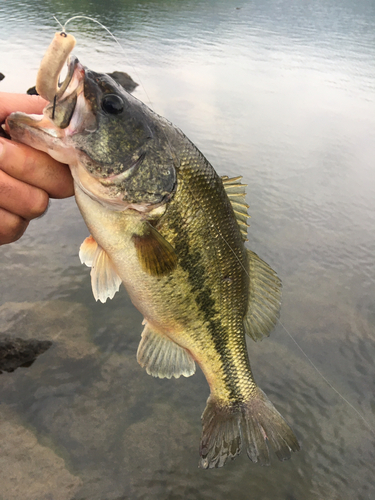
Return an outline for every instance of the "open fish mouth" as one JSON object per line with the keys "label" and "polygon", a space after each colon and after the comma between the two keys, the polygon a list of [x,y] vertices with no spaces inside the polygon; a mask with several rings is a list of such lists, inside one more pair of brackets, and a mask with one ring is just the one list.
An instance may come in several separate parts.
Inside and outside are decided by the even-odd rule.
{"label": "open fish mouth", "polygon": [[76,107],[78,95],[83,92],[84,86],[85,69],[76,57],[69,57],[67,62],[68,68],[67,74],[64,80],[59,86],[53,99],[44,111],[44,115],[48,117],[55,125],[61,129],[66,129],[70,124]]}
{"label": "open fish mouth", "polygon": [[[84,91],[85,69],[80,63],[77,57],[70,55],[76,42],[74,37],[64,32],[56,33],[41,62],[36,79],[36,88],[39,95],[50,102],[43,111],[43,115],[32,115],[28,116],[22,113],[14,113],[8,118],[7,123],[12,132],[12,137],[25,143],[24,137],[25,133],[33,138],[39,135],[38,144],[45,133],[55,139],[64,139],[82,130],[82,126],[88,122],[93,122],[93,117],[89,118],[88,108],[84,98]],[[67,64],[67,71],[64,80],[60,83],[61,73]]]}
{"label": "open fish mouth", "polygon": [[[48,72],[45,76],[41,66],[39,70],[37,78],[40,88],[37,87],[39,94],[45,99],[50,101],[44,109],[42,115],[30,115],[20,112],[12,113],[7,120],[7,126],[12,132],[12,137],[17,140],[25,141],[23,134],[31,135],[34,139],[37,133],[40,136],[46,134],[55,139],[63,139],[78,132],[91,121],[93,127],[95,119],[85,100],[84,95],[85,68],[79,61],[77,57],[68,55],[68,58],[60,64],[59,73],[53,78]],[[62,83],[57,83],[61,72],[65,63],[67,66],[67,73]],[[81,119],[85,116],[85,120]]]}
{"label": "open fish mouth", "polygon": [[[79,63],[78,58],[74,56],[69,56],[66,62],[68,68],[66,76],[62,83],[59,83],[59,87],[57,93],[56,91],[55,98],[58,100],[60,100],[64,94],[72,80],[73,80],[74,73],[76,68]],[[60,78],[61,72],[59,75],[59,80]]]}
{"label": "open fish mouth", "polygon": [[[56,33],[41,62],[36,79],[36,89],[40,96],[51,103],[43,110],[43,116],[32,115],[28,117],[20,112],[11,116],[8,122],[10,128],[16,126],[19,135],[24,129],[29,133],[28,129],[34,127],[42,134],[46,134],[55,138],[63,138],[71,134],[73,130],[63,131],[71,124],[77,104],[79,94],[83,92],[84,86],[85,70],[76,57],[71,55],[76,42],[74,37],[63,32]],[[67,71],[64,80],[60,83],[61,74],[63,69],[67,64]],[[77,119],[73,125],[77,126]]]}

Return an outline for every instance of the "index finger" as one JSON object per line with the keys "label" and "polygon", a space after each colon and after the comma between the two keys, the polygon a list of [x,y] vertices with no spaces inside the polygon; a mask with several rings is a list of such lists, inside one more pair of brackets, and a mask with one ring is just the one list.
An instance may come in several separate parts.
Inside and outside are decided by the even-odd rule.
{"label": "index finger", "polygon": [[48,103],[46,100],[39,96],[23,94],[8,93],[4,92],[0,92],[0,123],[4,121],[7,116],[11,113],[15,111],[19,111],[27,113],[37,114],[41,114],[44,108]]}
{"label": "index finger", "polygon": [[41,189],[47,192],[52,198],[65,198],[73,195],[73,180],[68,166],[58,162],[52,158],[46,153],[36,150],[29,146],[4,139],[0,139],[0,169],[10,176],[25,183]]}

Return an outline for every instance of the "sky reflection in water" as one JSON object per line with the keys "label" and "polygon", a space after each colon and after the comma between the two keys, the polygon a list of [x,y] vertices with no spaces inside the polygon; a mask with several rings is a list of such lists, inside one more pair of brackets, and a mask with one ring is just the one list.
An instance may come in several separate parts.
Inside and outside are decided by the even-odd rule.
{"label": "sky reflection in water", "polygon": [[[22,92],[33,85],[39,62],[56,29],[53,14],[61,21],[81,12],[99,19],[121,40],[124,52],[97,26],[81,20],[69,26],[78,41],[75,52],[82,62],[95,71],[127,70],[139,84],[135,95],[181,128],[222,174],[245,176],[252,219],[248,245],[278,271],[284,285],[281,321],[331,383],[375,426],[374,375],[375,278],[374,259],[375,188],[374,175],[375,114],[374,95],[375,83],[374,2],[316,2],[201,2],[80,2],[80,12],[73,1],[7,2],[0,4],[1,71],[6,75],[0,90]],[[54,201],[43,219],[33,222],[20,242],[1,248],[0,333],[52,341],[54,345],[30,367],[0,376],[0,448],[4,463],[0,472],[3,499],[36,498],[118,500],[124,498],[216,499],[231,496],[241,499],[369,499],[374,497],[374,436],[356,414],[325,384],[300,353],[280,325],[262,344],[247,343],[256,379],[295,430],[304,448],[287,463],[278,463],[275,457],[270,468],[258,468],[243,455],[220,471],[197,471],[200,418],[209,391],[201,372],[189,379],[168,381],[152,379],[136,364],[135,355],[141,331],[141,318],[123,290],[110,304],[96,304],[91,294],[88,269],[78,263],[77,251],[87,232],[73,200]]]}

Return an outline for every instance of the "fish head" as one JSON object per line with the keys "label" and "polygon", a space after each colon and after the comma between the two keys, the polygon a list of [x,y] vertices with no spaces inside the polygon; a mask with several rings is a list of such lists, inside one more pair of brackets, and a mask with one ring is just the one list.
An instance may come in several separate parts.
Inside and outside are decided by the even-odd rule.
{"label": "fish head", "polygon": [[76,186],[93,198],[114,210],[123,210],[130,207],[143,212],[165,204],[172,198],[176,188],[176,161],[169,143],[166,131],[169,123],[154,113],[140,101],[128,93],[108,75],[88,70],[74,57],[69,58],[67,76],[55,95],[54,99],[45,108],[42,115],[29,115],[19,112],[11,114],[7,120],[7,127],[12,138],[46,152],[58,161],[69,164]]}

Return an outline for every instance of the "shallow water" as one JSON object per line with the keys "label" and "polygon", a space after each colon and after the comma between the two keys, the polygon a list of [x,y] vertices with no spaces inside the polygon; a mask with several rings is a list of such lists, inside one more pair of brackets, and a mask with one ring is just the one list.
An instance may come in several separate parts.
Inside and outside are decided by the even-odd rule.
{"label": "shallow water", "polygon": [[294,429],[302,443],[302,450],[282,464],[275,458],[267,469],[251,463],[244,454],[221,470],[197,470],[200,418],[209,391],[201,371],[190,379],[159,380],[149,377],[136,363],[135,355],[142,328],[140,315],[133,307],[124,290],[106,305],[94,303],[87,268],[79,264],[78,247],[88,233],[73,200],[53,201],[47,215],[31,224],[21,241],[1,248],[0,333],[54,342],[52,347],[38,358],[32,366],[0,375],[0,500],[224,499],[230,497],[247,500],[371,499],[375,497],[374,433],[315,371],[285,331],[292,335],[324,376],[357,409],[375,430],[374,368],[375,348],[375,235],[375,9],[372,1],[189,1],[90,1],[77,3],[70,1],[5,1],[0,4],[0,20],[1,90],[22,92],[33,85],[39,62],[56,29],[53,14],[61,21],[80,13],[95,17],[111,29],[124,47],[124,51],[97,26],[81,20],[69,25],[78,42],[75,52],[81,61],[95,71],[126,70],[141,85],[134,94],[181,128],[208,158],[220,174],[243,175],[248,187],[251,221],[248,245],[276,269],[284,284],[281,323],[264,343],[247,342],[255,378]]}

